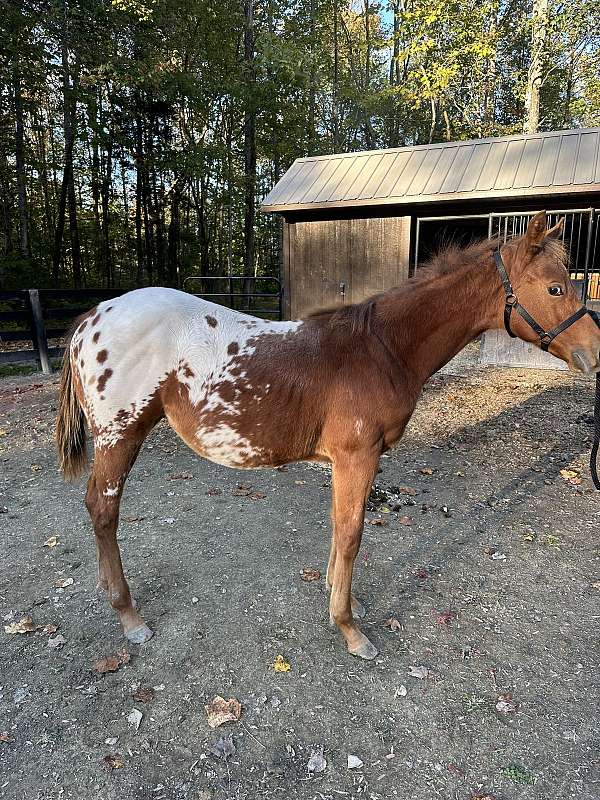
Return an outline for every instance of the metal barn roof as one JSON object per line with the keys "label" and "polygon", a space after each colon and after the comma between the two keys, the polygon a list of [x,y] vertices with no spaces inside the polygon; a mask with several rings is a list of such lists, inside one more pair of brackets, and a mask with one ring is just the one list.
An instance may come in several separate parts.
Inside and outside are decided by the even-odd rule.
{"label": "metal barn roof", "polygon": [[600,192],[600,128],[594,128],[415,146],[383,150],[310,157],[297,159],[261,204],[264,212],[279,212],[392,204],[414,204],[484,198],[501,198]]}

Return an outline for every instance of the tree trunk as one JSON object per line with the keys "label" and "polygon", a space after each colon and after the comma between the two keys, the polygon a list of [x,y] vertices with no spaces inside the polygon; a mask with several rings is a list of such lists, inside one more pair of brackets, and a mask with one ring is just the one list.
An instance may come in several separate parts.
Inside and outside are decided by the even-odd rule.
{"label": "tree trunk", "polygon": [[[244,117],[244,252],[243,275],[249,277],[254,275],[255,247],[255,196],[256,174],[256,115],[254,91],[255,85],[253,0],[245,0],[244,58],[246,71],[246,105]],[[253,289],[255,281],[248,280],[243,282],[244,286],[244,294],[248,295]],[[250,297],[244,297],[245,308],[250,306]]]}
{"label": "tree trunk", "polygon": [[548,0],[534,0],[533,6],[531,44],[531,56],[525,100],[524,119],[523,129],[525,133],[535,133],[539,130],[540,116],[540,92],[543,79],[543,71],[548,22]]}
{"label": "tree trunk", "polygon": [[[68,37],[66,5],[61,47],[63,94],[63,126],[65,146],[63,174],[55,234],[53,266],[53,281],[56,286],[59,280],[59,273],[61,260],[65,218],[65,212],[68,207],[71,247],[71,254],[74,286],[78,289],[81,285],[81,256],[77,220],[77,212],[73,168],[73,154],[75,134],[75,103],[72,93],[70,70],[68,56],[67,35]],[[74,75],[74,86],[76,80]]]}
{"label": "tree trunk", "polygon": [[110,244],[110,201],[112,188],[113,152],[113,139],[112,116],[111,116],[105,159],[101,188],[102,217],[101,224],[101,248],[103,269],[105,285],[109,288],[114,287],[113,262]]}
{"label": "tree trunk", "polygon": [[139,97],[136,101],[137,110],[136,113],[136,125],[135,129],[136,141],[135,151],[136,183],[135,214],[136,248],[137,269],[136,280],[136,286],[141,287],[144,283],[144,253],[142,235],[142,213],[143,191],[143,137],[141,116],[141,112],[139,108]]}
{"label": "tree trunk", "polygon": [[338,110],[339,72],[339,53],[338,30],[338,0],[333,0],[333,40],[334,56],[333,75],[332,98],[332,123],[333,145],[333,153],[339,152],[339,115]]}
{"label": "tree trunk", "polygon": [[13,84],[15,115],[15,161],[17,184],[17,193],[19,224],[19,242],[21,254],[25,259],[29,258],[30,253],[28,235],[28,226],[25,165],[24,144],[24,118],[21,89],[21,77],[16,55],[13,65]]}

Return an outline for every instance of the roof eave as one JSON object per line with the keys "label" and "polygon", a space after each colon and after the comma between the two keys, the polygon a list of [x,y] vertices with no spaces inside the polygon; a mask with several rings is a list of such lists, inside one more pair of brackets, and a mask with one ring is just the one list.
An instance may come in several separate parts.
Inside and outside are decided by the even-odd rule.
{"label": "roof eave", "polygon": [[386,197],[337,201],[332,201],[277,205],[261,204],[260,208],[263,213],[288,213],[312,210],[319,210],[349,208],[361,208],[373,206],[387,206],[391,205],[404,206],[440,203],[450,204],[459,202],[495,199],[505,201],[514,198],[532,197],[563,196],[586,194],[600,194],[600,183],[572,185],[528,187],[523,189],[495,190],[487,192],[469,192],[393,197]]}

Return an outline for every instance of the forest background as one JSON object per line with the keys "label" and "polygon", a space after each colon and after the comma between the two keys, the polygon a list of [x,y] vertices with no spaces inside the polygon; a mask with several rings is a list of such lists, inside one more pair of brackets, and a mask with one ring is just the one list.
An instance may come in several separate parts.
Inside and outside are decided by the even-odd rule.
{"label": "forest background", "polygon": [[31,287],[130,287],[155,284],[180,286],[189,275],[278,275],[280,255],[280,220],[257,211],[261,200],[297,157],[518,133],[600,125],[600,4],[595,0],[389,0],[2,0],[0,67],[0,289]]}

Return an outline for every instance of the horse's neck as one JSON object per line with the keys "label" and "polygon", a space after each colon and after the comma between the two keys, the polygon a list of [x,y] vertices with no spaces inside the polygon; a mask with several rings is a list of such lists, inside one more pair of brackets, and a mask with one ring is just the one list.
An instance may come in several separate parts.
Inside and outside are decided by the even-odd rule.
{"label": "horse's neck", "polygon": [[405,366],[416,379],[422,383],[452,358],[467,344],[484,331],[497,326],[503,308],[501,287],[492,267],[479,264],[459,269],[448,274],[417,282],[406,291],[394,291],[382,297],[378,304],[379,334],[394,357]]}

